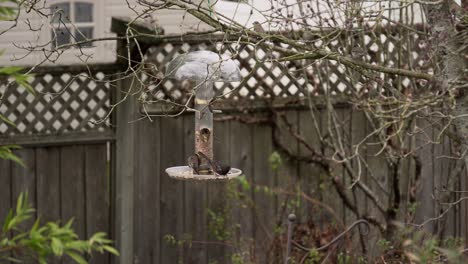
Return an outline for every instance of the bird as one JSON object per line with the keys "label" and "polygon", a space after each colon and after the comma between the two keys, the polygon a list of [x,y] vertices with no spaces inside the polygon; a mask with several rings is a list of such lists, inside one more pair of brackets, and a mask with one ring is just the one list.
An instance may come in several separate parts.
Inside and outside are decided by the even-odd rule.
{"label": "bird", "polygon": [[204,153],[200,152],[197,153],[197,154],[208,161],[210,165],[212,170],[217,174],[223,176],[227,176],[231,168],[230,165],[227,164],[219,161],[214,161],[207,157]]}
{"label": "bird", "polygon": [[220,161],[213,161],[213,165],[212,166],[214,171],[218,174],[222,176],[227,176],[231,168],[231,166],[227,164]]}
{"label": "bird", "polygon": [[302,35],[302,39],[307,42],[313,41],[315,40],[319,40],[322,36],[319,34],[313,32],[309,30],[305,30]]}
{"label": "bird", "polygon": [[356,46],[351,49],[351,55],[353,59],[361,59],[365,56],[367,55],[366,51],[362,48],[358,46]]}
{"label": "bird", "polygon": [[[187,161],[188,161],[188,165],[191,169],[192,168],[194,174],[200,175],[201,174],[208,174],[212,173],[211,164],[203,164],[199,154],[195,154],[191,156],[190,156]],[[206,159],[206,157],[207,156],[203,155],[203,158]],[[207,160],[210,162],[211,162],[209,159]]]}
{"label": "bird", "polygon": [[260,33],[265,33],[265,31],[261,24],[257,21],[254,21],[253,24],[253,30]]}
{"label": "bird", "polygon": [[200,161],[199,156],[195,154],[195,155],[190,156],[187,161],[188,161],[188,166],[193,169],[194,174],[199,174]]}

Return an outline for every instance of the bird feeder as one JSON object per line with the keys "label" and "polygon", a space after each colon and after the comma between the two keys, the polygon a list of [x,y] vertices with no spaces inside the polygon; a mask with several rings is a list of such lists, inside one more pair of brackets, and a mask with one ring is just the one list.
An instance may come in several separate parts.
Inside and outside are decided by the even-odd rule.
{"label": "bird feeder", "polygon": [[[233,82],[240,81],[241,77],[239,69],[233,60],[210,51],[195,51],[180,55],[175,58],[167,65],[166,72],[166,77],[181,81],[188,80],[195,83],[194,89],[195,135],[195,153],[202,153],[206,158],[200,159],[200,168],[211,168],[208,159],[214,160],[213,147],[213,112],[219,112],[211,108],[210,104],[215,95],[214,86],[214,82]],[[197,175],[190,166],[178,166],[165,169],[166,173],[171,177],[179,179],[198,180],[217,180],[230,179],[239,176],[242,172],[238,169],[232,167],[226,175],[219,175],[211,169],[199,171]]]}

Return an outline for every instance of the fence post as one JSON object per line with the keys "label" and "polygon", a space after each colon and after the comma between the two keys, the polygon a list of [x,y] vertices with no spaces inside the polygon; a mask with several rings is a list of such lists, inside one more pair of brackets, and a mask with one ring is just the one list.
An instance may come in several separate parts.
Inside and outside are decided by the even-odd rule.
{"label": "fence post", "polygon": [[136,150],[135,147],[136,126],[128,122],[136,120],[138,113],[136,97],[131,95],[125,96],[131,93],[136,89],[134,77],[128,77],[119,81],[115,93],[115,101],[112,103],[119,103],[115,110],[116,139],[115,156],[115,174],[116,180],[115,189],[115,219],[115,233],[116,245],[120,253],[120,257],[116,258],[115,263],[126,264],[133,264],[134,235],[133,220],[134,210],[134,182],[136,174],[135,157]]}

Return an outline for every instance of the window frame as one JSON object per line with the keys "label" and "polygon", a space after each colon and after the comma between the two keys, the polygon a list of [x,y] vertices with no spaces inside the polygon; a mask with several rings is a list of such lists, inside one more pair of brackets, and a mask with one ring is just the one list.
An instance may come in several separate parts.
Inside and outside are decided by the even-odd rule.
{"label": "window frame", "polygon": [[[62,29],[64,28],[69,30],[70,36],[70,42],[66,44],[74,44],[77,42],[76,35],[80,34],[84,36],[78,28],[83,27],[92,28],[92,38],[96,37],[97,27],[97,15],[96,11],[98,4],[91,0],[59,0],[55,1],[50,1],[50,10],[53,10],[53,6],[57,4],[62,4],[64,3],[69,4],[69,13],[68,22],[63,21],[63,19],[57,23],[53,21],[54,17],[52,17],[51,24],[52,31],[51,34],[51,44],[55,49],[57,42],[57,34],[59,28]],[[91,14],[92,22],[76,22],[75,5],[77,3],[86,3],[91,5]],[[97,47],[93,43],[89,43],[89,45],[84,46],[74,45],[70,47],[73,49],[89,49]],[[52,13],[55,14],[55,9]]]}

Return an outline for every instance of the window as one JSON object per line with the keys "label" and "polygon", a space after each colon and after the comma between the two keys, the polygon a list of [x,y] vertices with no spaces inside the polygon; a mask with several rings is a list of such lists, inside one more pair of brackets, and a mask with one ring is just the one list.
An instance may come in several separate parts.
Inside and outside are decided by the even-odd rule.
{"label": "window", "polygon": [[[53,47],[71,43],[74,43],[93,38],[94,29],[93,8],[93,4],[91,3],[80,1],[70,1],[58,3],[51,5],[51,10],[53,15],[52,20],[53,29],[51,33],[52,35],[52,43]],[[92,47],[92,43],[90,42],[79,45],[79,47]]]}

